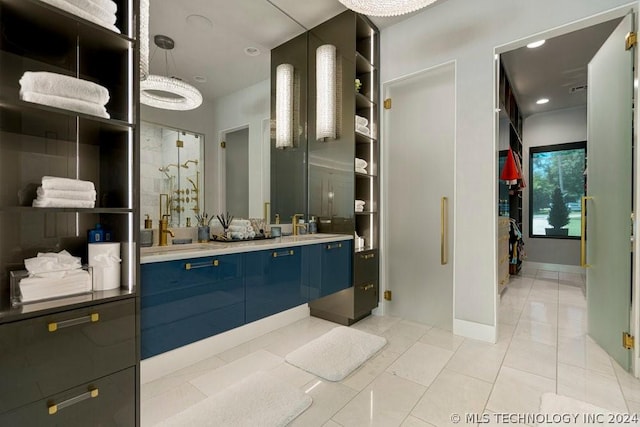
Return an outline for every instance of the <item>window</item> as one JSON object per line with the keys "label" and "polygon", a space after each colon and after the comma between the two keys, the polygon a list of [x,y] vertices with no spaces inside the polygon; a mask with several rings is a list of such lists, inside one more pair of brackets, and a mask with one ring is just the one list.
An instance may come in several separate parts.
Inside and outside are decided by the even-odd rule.
{"label": "window", "polygon": [[581,198],[585,193],[586,141],[573,143],[561,144],[530,148],[529,174],[530,178],[529,209],[530,237],[575,238],[581,238]]}

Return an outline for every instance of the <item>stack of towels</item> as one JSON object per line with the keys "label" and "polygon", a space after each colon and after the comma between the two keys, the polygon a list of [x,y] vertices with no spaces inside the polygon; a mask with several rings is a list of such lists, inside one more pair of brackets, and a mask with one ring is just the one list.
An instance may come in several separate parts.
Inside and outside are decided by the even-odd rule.
{"label": "stack of towels", "polygon": [[115,26],[116,20],[117,4],[111,0],[40,0],[46,3],[106,28],[120,34],[120,30]]}
{"label": "stack of towels", "polygon": [[370,130],[368,126],[369,125],[368,120],[367,118],[357,115],[355,117],[355,128],[356,132],[364,135],[369,137],[371,134]]}
{"label": "stack of towels", "polygon": [[368,163],[364,160],[359,158],[355,158],[355,172],[358,173],[367,174],[366,167],[367,169]]}
{"label": "stack of towels", "polygon": [[76,208],[91,208],[95,207],[96,193],[93,182],[59,177],[43,176],[41,186],[37,188],[37,198],[32,202],[33,207],[53,207]]}
{"label": "stack of towels", "polygon": [[233,219],[229,228],[230,233],[232,239],[237,240],[241,240],[252,239],[256,237],[256,233],[252,225],[250,220],[244,219]]}
{"label": "stack of towels", "polygon": [[106,88],[95,83],[70,76],[48,72],[36,72],[26,71],[19,81],[21,87],[20,92],[20,99],[26,101],[106,118],[110,118],[105,106],[109,100],[109,93]]}
{"label": "stack of towels", "polygon": [[25,267],[30,274],[19,282],[22,303],[52,298],[88,292],[92,292],[92,282],[90,273],[83,269],[79,257],[75,257],[64,250],[58,253],[38,253],[37,257],[24,260]]}
{"label": "stack of towels", "polygon": [[355,212],[364,212],[365,201],[357,199],[355,201]]}

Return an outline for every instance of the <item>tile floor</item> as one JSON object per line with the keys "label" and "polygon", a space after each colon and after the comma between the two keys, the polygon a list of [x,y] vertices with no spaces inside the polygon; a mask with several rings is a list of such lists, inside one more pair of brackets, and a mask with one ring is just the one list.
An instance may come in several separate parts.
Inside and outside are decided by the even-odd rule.
{"label": "tile floor", "polygon": [[520,275],[512,278],[502,297],[499,310],[500,336],[496,345],[455,336],[447,331],[389,316],[370,316],[352,327],[386,337],[389,343],[381,352],[341,382],[328,382],[284,362],[286,354],[335,327],[333,323],[311,317],[282,328],[184,369],[142,386],[142,426],[151,426],[217,392],[258,370],[266,370],[309,393],[313,399],[313,405],[293,422],[292,426],[449,426],[454,413],[461,414],[463,421],[456,425],[471,425],[464,421],[465,413],[489,414],[489,419],[495,421],[494,413],[537,413],[542,393],[554,392],[576,398],[616,412],[640,412],[640,382],[618,367],[599,346],[586,336],[586,304],[583,292],[584,284],[582,275],[552,271],[523,269]]}

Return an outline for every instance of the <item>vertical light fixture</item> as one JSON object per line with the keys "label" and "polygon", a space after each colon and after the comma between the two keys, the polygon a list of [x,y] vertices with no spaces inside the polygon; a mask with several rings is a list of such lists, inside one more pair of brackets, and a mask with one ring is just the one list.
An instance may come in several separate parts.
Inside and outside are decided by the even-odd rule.
{"label": "vertical light fixture", "polygon": [[276,148],[283,148],[293,147],[293,86],[294,68],[292,64],[279,64],[276,69]]}
{"label": "vertical light fixture", "polygon": [[140,80],[145,80],[149,74],[149,0],[140,0],[139,41],[140,63]]}
{"label": "vertical light fixture", "polygon": [[316,140],[336,139],[336,46],[327,44],[317,48],[316,54]]}

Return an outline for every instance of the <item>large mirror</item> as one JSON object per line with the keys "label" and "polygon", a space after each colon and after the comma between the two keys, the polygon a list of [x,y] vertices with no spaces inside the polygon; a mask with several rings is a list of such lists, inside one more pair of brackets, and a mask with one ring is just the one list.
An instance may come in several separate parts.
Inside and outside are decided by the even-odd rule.
{"label": "large mirror", "polygon": [[[318,24],[313,21],[299,23],[283,11],[282,1],[256,0],[197,0],[186,2],[177,2],[173,0],[151,0],[150,5],[149,34],[150,38],[150,74],[178,77],[201,91],[205,102],[197,109],[189,111],[171,111],[141,105],[141,119],[143,123],[153,123],[171,131],[182,130],[201,136],[202,163],[197,165],[203,177],[200,197],[201,209],[212,215],[228,211],[236,217],[264,217],[265,202],[270,202],[270,102],[270,50],[306,31],[305,27]],[[154,45],[153,38],[159,34],[167,35],[175,41],[175,48],[167,52]],[[342,10],[338,2],[330,7],[337,9],[317,13],[321,3],[307,7],[309,13],[305,18],[336,14]],[[172,225],[186,226],[186,215],[178,215],[174,210],[171,220]],[[158,213],[156,209],[145,210],[145,199],[141,202],[143,214],[149,213],[154,220]],[[141,158],[150,158],[143,143]],[[155,167],[156,171],[170,163],[164,160]],[[181,172],[192,171],[181,167]],[[179,198],[187,197],[178,193]],[[296,5],[286,5],[298,9]]]}

